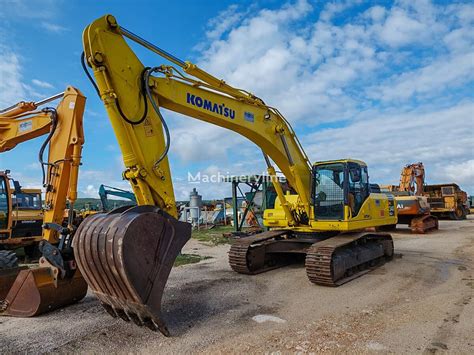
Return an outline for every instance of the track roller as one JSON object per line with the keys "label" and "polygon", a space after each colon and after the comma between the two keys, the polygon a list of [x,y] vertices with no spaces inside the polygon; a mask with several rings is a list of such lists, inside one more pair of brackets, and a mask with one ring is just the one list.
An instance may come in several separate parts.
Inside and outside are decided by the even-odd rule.
{"label": "track roller", "polygon": [[392,237],[388,234],[376,233],[378,234],[357,233],[355,234],[342,234],[314,244],[308,249],[305,263],[307,275],[311,282],[319,285],[328,286],[339,286],[355,278],[360,276],[385,262],[393,257],[393,242]]}

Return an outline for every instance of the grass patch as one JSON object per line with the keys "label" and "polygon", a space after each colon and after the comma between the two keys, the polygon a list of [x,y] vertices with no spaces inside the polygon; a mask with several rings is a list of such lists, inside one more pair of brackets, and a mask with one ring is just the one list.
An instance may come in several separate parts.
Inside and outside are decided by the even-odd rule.
{"label": "grass patch", "polygon": [[198,263],[202,260],[210,259],[211,257],[206,256],[202,256],[195,254],[179,254],[174,263],[175,268],[176,267],[188,264]]}
{"label": "grass patch", "polygon": [[231,239],[227,238],[222,235],[224,233],[233,231],[233,227],[229,225],[230,226],[221,226],[210,229],[204,230],[206,229],[194,230],[192,233],[192,238],[211,246],[215,246],[225,244],[231,244]]}

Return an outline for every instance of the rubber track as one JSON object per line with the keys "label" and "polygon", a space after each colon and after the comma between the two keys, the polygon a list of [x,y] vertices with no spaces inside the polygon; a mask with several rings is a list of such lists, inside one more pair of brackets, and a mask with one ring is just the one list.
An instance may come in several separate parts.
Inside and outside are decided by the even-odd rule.
{"label": "rubber track", "polygon": [[[308,249],[305,263],[307,276],[312,283],[324,286],[329,286],[333,287],[341,285],[370,271],[376,266],[380,265],[383,260],[378,259],[385,259],[386,257],[379,258],[363,265],[365,268],[361,270],[357,267],[357,270],[349,276],[338,280],[334,280],[332,272],[332,257],[337,249],[348,246],[361,239],[366,237],[367,233],[359,233],[351,236],[341,236],[333,237],[321,242],[316,243]],[[383,240],[392,240],[390,235],[384,234],[377,237],[373,239],[380,238]],[[392,243],[392,255],[393,253],[393,241]]]}
{"label": "rubber track", "polygon": [[269,231],[261,233],[251,236],[242,238],[235,240],[230,249],[229,254],[229,263],[232,269],[237,272],[243,274],[248,274],[250,275],[260,273],[268,270],[271,268],[264,268],[257,270],[250,270],[248,263],[247,255],[250,248],[254,245],[274,238],[288,233],[288,231]]}

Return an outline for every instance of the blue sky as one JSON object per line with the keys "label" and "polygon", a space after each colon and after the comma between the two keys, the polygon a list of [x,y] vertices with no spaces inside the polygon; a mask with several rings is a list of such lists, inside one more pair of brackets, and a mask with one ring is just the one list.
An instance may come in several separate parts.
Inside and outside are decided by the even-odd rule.
{"label": "blue sky", "polygon": [[[424,161],[429,183],[456,181],[469,192],[474,193],[474,164],[473,35],[474,7],[471,2],[423,1],[375,2],[353,1],[179,1],[42,1],[0,0],[0,108],[22,100],[34,100],[61,91],[67,85],[77,86],[88,98],[85,119],[86,141],[80,178],[80,196],[96,196],[100,183],[128,187],[121,179],[122,166],[120,153],[101,102],[95,95],[80,66],[79,57],[82,50],[81,36],[83,28],[96,18],[108,13],[114,14],[121,25],[183,59],[190,60],[231,84],[251,91],[282,111],[292,124],[312,161],[348,157],[362,159],[368,163],[372,182],[397,183],[401,167],[409,162]],[[191,185],[186,182],[188,172],[246,174],[262,173],[264,166],[259,149],[234,133],[165,111],[172,135],[170,159],[177,198],[182,200],[194,186],[208,199],[231,194],[226,183]],[[38,138],[0,156],[0,169],[7,169],[26,186],[39,186],[40,172],[36,157],[43,138]],[[133,47],[146,66],[162,65],[163,60],[141,48]]]}

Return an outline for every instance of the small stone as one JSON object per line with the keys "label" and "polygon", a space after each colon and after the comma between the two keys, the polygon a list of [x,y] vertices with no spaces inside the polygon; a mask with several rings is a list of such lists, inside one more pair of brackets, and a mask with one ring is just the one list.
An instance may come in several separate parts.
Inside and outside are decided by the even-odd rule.
{"label": "small stone", "polygon": [[381,351],[386,350],[386,347],[383,345],[379,343],[374,341],[370,341],[370,342],[366,344],[366,347],[371,350],[377,351]]}
{"label": "small stone", "polygon": [[448,346],[446,344],[439,342],[434,342],[430,344],[433,346],[444,350],[448,350]]}
{"label": "small stone", "polygon": [[275,316],[270,315],[266,315],[262,314],[263,315],[257,315],[251,318],[258,323],[262,323],[270,321],[271,322],[280,323],[286,323],[286,320],[283,319]]}

